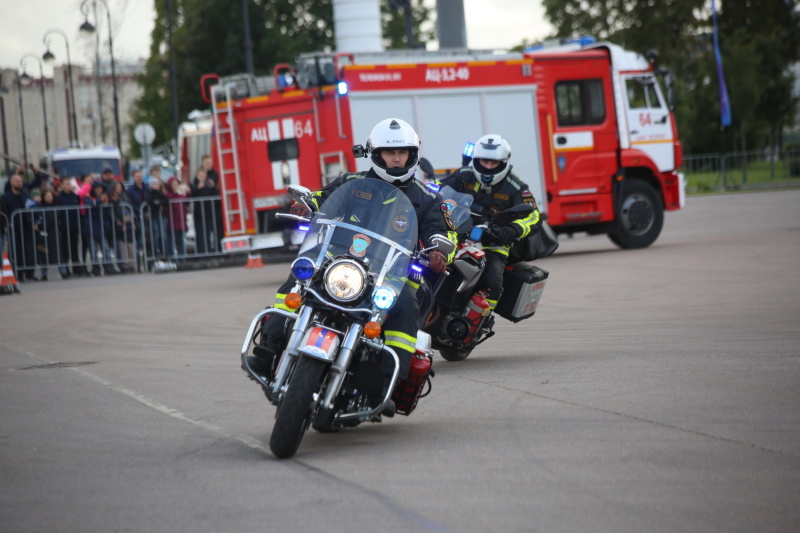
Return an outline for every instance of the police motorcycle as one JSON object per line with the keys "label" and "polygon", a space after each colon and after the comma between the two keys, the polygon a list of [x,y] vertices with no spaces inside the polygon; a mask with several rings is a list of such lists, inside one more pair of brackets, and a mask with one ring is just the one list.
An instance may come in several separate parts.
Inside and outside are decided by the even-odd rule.
{"label": "police motorcycle", "polygon": [[[417,221],[413,205],[403,192],[382,180],[362,179],[345,183],[331,193],[311,219],[291,214],[282,215],[309,226],[291,270],[297,282],[283,303],[296,312],[269,308],[257,314],[251,322],[241,351],[242,369],[263,388],[267,397],[277,408],[270,444],[271,452],[281,459],[295,454],[309,426],[321,432],[331,432],[369,422],[380,422],[383,411],[394,401],[396,413],[407,415],[414,410],[426,384],[430,393],[432,353],[429,336],[420,333],[407,378],[399,379],[400,361],[396,352],[381,339],[382,325],[411,273],[415,275],[424,270],[427,252],[435,248],[449,255],[456,245],[442,236],[433,236],[431,247],[417,251]],[[263,319],[271,314],[287,317],[287,343],[280,357],[275,357],[272,376],[260,376],[248,363],[247,355],[257,349]],[[289,190],[295,200],[308,206],[310,190],[293,185]]]}
{"label": "police motorcycle", "polygon": [[[493,329],[495,318],[483,294],[474,292],[485,266],[485,255],[480,239],[496,235],[497,229],[531,213],[534,208],[527,204],[518,205],[499,213],[478,225],[473,226],[471,217],[480,215],[469,211],[474,197],[445,186],[438,190],[459,235],[459,242],[454,261],[449,265],[445,276],[441,276],[434,284],[432,301],[427,309],[423,309],[424,324],[421,329],[431,335],[433,347],[448,361],[464,361],[476,347],[494,335]],[[528,264],[515,260],[507,266],[503,281],[504,291],[494,312],[505,318],[515,322],[530,318],[534,314],[543,291],[548,272]]]}

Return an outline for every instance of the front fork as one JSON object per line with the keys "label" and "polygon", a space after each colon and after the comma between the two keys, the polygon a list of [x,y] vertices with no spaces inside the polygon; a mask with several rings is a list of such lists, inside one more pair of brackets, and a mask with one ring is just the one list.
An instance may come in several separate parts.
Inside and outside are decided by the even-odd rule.
{"label": "front fork", "polygon": [[[271,308],[265,309],[255,316],[251,323],[241,351],[242,366],[250,376],[267,389],[272,388],[272,397],[277,399],[299,354],[300,344],[312,318],[313,310],[312,306],[303,306],[298,313],[292,313],[284,310]],[[255,373],[247,362],[247,356],[256,330],[262,323],[264,317],[274,313],[295,321],[287,346],[277,368],[275,381],[272,385],[263,377]],[[352,323],[345,332],[344,339],[334,360],[325,360],[331,363],[329,382],[322,400],[322,408],[333,409],[333,403],[343,383],[346,369],[349,367],[364,326],[358,323]],[[375,343],[375,347],[389,354],[394,362],[394,370],[384,399],[377,407],[365,413],[349,413],[335,416],[337,421],[357,419],[361,421],[372,418],[381,413],[390,400],[398,379],[400,366],[399,358],[395,352],[381,343]]]}

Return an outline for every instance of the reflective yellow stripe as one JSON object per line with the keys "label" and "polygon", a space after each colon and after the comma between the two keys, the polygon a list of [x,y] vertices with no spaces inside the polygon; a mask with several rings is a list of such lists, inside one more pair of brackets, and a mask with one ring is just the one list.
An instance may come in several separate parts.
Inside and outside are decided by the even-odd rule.
{"label": "reflective yellow stripe", "polygon": [[414,353],[416,348],[416,337],[413,337],[398,331],[384,331],[385,341],[385,345],[395,347],[407,352]]}
{"label": "reflective yellow stripe", "polygon": [[272,308],[284,310],[291,312],[295,312],[297,310],[290,308],[284,304],[285,298],[288,294],[277,293],[275,297],[275,303]]}
{"label": "reflective yellow stripe", "polygon": [[385,205],[389,204],[393,202],[397,199],[396,195],[395,197],[391,198],[390,199],[383,202],[383,205]]}
{"label": "reflective yellow stripe", "polygon": [[500,255],[508,256],[510,247],[508,246],[504,246],[506,247],[484,247],[484,251],[488,251],[499,254]]}
{"label": "reflective yellow stripe", "polygon": [[540,218],[539,212],[536,208],[528,217],[523,219],[514,221],[513,224],[517,225],[521,229],[521,234],[519,238],[523,238],[528,236],[531,232],[533,226],[539,222]]}
{"label": "reflective yellow stripe", "polygon": [[415,346],[416,344],[416,336],[409,335],[399,331],[394,331],[388,330],[384,332],[387,338],[390,336],[399,338],[405,340],[409,342]]}
{"label": "reflective yellow stripe", "polygon": [[497,300],[491,300],[487,298],[486,300],[489,305],[489,309],[493,311],[496,307],[498,302]]}

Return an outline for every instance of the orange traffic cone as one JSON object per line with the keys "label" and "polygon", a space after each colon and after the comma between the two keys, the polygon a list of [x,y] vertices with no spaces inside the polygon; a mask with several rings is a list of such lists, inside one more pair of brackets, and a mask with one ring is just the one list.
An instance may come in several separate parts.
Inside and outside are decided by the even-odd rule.
{"label": "orange traffic cone", "polygon": [[0,278],[0,291],[5,292],[20,292],[19,284],[15,277],[13,270],[8,257],[8,254],[4,252],[3,257],[2,274]]}
{"label": "orange traffic cone", "polygon": [[261,268],[266,267],[262,261],[260,254],[256,253],[257,254],[248,254],[248,259],[246,265],[245,263],[245,268]]}

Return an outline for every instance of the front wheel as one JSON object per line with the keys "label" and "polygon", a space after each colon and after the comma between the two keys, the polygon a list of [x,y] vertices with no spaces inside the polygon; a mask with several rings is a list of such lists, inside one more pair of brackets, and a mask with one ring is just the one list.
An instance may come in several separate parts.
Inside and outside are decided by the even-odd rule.
{"label": "front wheel", "polygon": [[631,180],[623,183],[621,203],[615,228],[609,235],[610,240],[622,249],[642,248],[647,247],[655,241],[662,230],[664,215],[660,199],[651,185],[639,180]]}
{"label": "front wheel", "polygon": [[319,387],[326,364],[325,362],[301,356],[294,370],[285,396],[278,408],[275,421],[270,440],[270,449],[277,458],[288,458],[295,454],[309,425],[313,409],[313,396]]}
{"label": "front wheel", "polygon": [[470,354],[473,348],[462,347],[454,346],[456,347],[451,347],[441,347],[439,351],[441,355],[445,360],[452,361],[464,361]]}

